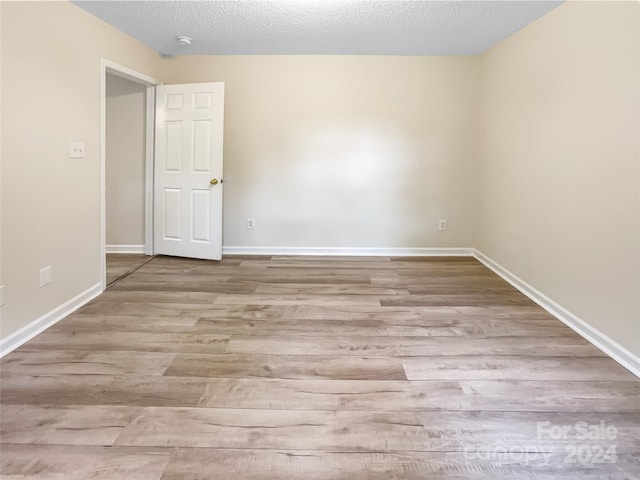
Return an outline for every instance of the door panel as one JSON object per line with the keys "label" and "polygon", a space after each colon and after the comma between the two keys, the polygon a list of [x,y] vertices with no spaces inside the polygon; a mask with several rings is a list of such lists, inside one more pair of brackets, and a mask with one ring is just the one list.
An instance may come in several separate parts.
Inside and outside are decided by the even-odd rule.
{"label": "door panel", "polygon": [[204,172],[208,173],[212,170],[211,163],[212,159],[211,154],[212,132],[213,125],[211,121],[205,120],[199,120],[194,122],[193,127],[193,148],[194,152],[193,159],[193,171],[198,172]]}
{"label": "door panel", "polygon": [[181,232],[181,217],[182,213],[181,200],[182,193],[180,189],[165,188],[163,191],[164,193],[164,221],[163,238],[180,241],[182,237]]}
{"label": "door panel", "polygon": [[211,238],[210,239],[211,210],[210,208],[211,200],[210,190],[193,190],[192,192],[193,218],[198,218],[202,220],[196,222],[192,222],[192,228],[191,230],[192,236],[191,240],[195,242],[210,242]]}
{"label": "door panel", "polygon": [[[194,258],[220,259],[222,243],[222,198],[223,152],[222,148],[223,130],[224,84],[220,83],[165,85],[156,88],[156,125],[154,183],[155,196],[154,207],[154,241],[156,253]],[[213,179],[219,180],[215,186],[209,182]]]}
{"label": "door panel", "polygon": [[164,134],[166,135],[165,158],[165,171],[181,172],[182,170],[183,144],[184,122],[171,121],[173,122],[166,122],[164,126]]}

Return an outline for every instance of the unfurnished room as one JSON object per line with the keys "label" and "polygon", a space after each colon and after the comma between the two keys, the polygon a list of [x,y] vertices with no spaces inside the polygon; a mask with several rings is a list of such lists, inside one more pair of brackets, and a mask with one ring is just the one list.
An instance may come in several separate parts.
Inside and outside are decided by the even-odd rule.
{"label": "unfurnished room", "polygon": [[640,479],[640,2],[631,1],[283,0],[135,1],[2,1],[0,8],[0,478],[20,480],[387,480]]}

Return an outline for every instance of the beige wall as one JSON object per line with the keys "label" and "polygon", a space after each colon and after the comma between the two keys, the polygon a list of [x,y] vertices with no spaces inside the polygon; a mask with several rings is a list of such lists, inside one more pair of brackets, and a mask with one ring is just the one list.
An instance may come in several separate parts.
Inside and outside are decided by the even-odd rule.
{"label": "beige wall", "polygon": [[144,245],[145,221],[145,135],[146,90],[145,86],[108,73],[106,87],[106,245]]}
{"label": "beige wall", "polygon": [[[224,215],[224,246],[384,247],[470,247],[475,229],[475,139],[478,110],[478,62],[476,58],[454,57],[280,56],[229,56],[225,57],[181,57],[164,61],[163,80],[168,83],[225,81],[225,178]],[[449,231],[437,232],[438,218],[449,220]],[[245,221],[249,216],[256,219],[255,231],[245,230]]]}
{"label": "beige wall", "polygon": [[638,3],[592,2],[570,2],[561,6],[491,50],[483,56],[483,119],[481,123],[484,149],[481,171],[483,175],[480,224],[477,246],[483,252],[555,301],[634,353],[640,356],[640,235],[639,68]]}
{"label": "beige wall", "polygon": [[[99,61],[102,56],[153,76],[161,60],[156,53],[68,2],[1,2],[2,95],[2,202],[2,280],[5,285],[6,304],[2,309],[1,338],[5,337],[100,282],[99,97],[100,74]],[[68,159],[69,141],[85,141],[86,159]],[[53,266],[53,283],[39,289],[39,270],[46,266]]]}

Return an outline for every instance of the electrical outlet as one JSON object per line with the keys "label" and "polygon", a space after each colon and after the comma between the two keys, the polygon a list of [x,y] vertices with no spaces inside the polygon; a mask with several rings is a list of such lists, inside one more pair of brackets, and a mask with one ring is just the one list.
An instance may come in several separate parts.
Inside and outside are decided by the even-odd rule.
{"label": "electrical outlet", "polygon": [[43,287],[51,283],[52,279],[52,268],[53,267],[49,266],[48,267],[42,268],[39,273],[40,273],[40,287]]}
{"label": "electrical outlet", "polygon": [[438,227],[439,230],[442,231],[446,231],[447,229],[447,220],[443,219],[441,220],[439,220]]}
{"label": "electrical outlet", "polygon": [[251,218],[247,218],[246,223],[246,229],[249,230],[253,230],[255,227],[255,219]]}
{"label": "electrical outlet", "polygon": [[85,158],[85,143],[83,142],[71,142],[69,145],[69,158]]}

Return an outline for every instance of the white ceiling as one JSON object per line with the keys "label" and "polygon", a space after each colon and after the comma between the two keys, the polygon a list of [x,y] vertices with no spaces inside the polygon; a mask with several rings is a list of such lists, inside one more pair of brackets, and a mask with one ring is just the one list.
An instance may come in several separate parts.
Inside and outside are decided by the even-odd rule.
{"label": "white ceiling", "polygon": [[[124,1],[102,0],[98,1],[73,1],[77,5],[151,47],[163,56],[207,54],[360,54],[383,55],[471,55],[481,53],[562,3],[554,0],[533,1],[513,0],[508,1],[398,0],[219,0],[197,1],[176,0],[162,1]],[[193,37],[191,46],[177,45],[176,36]]]}

